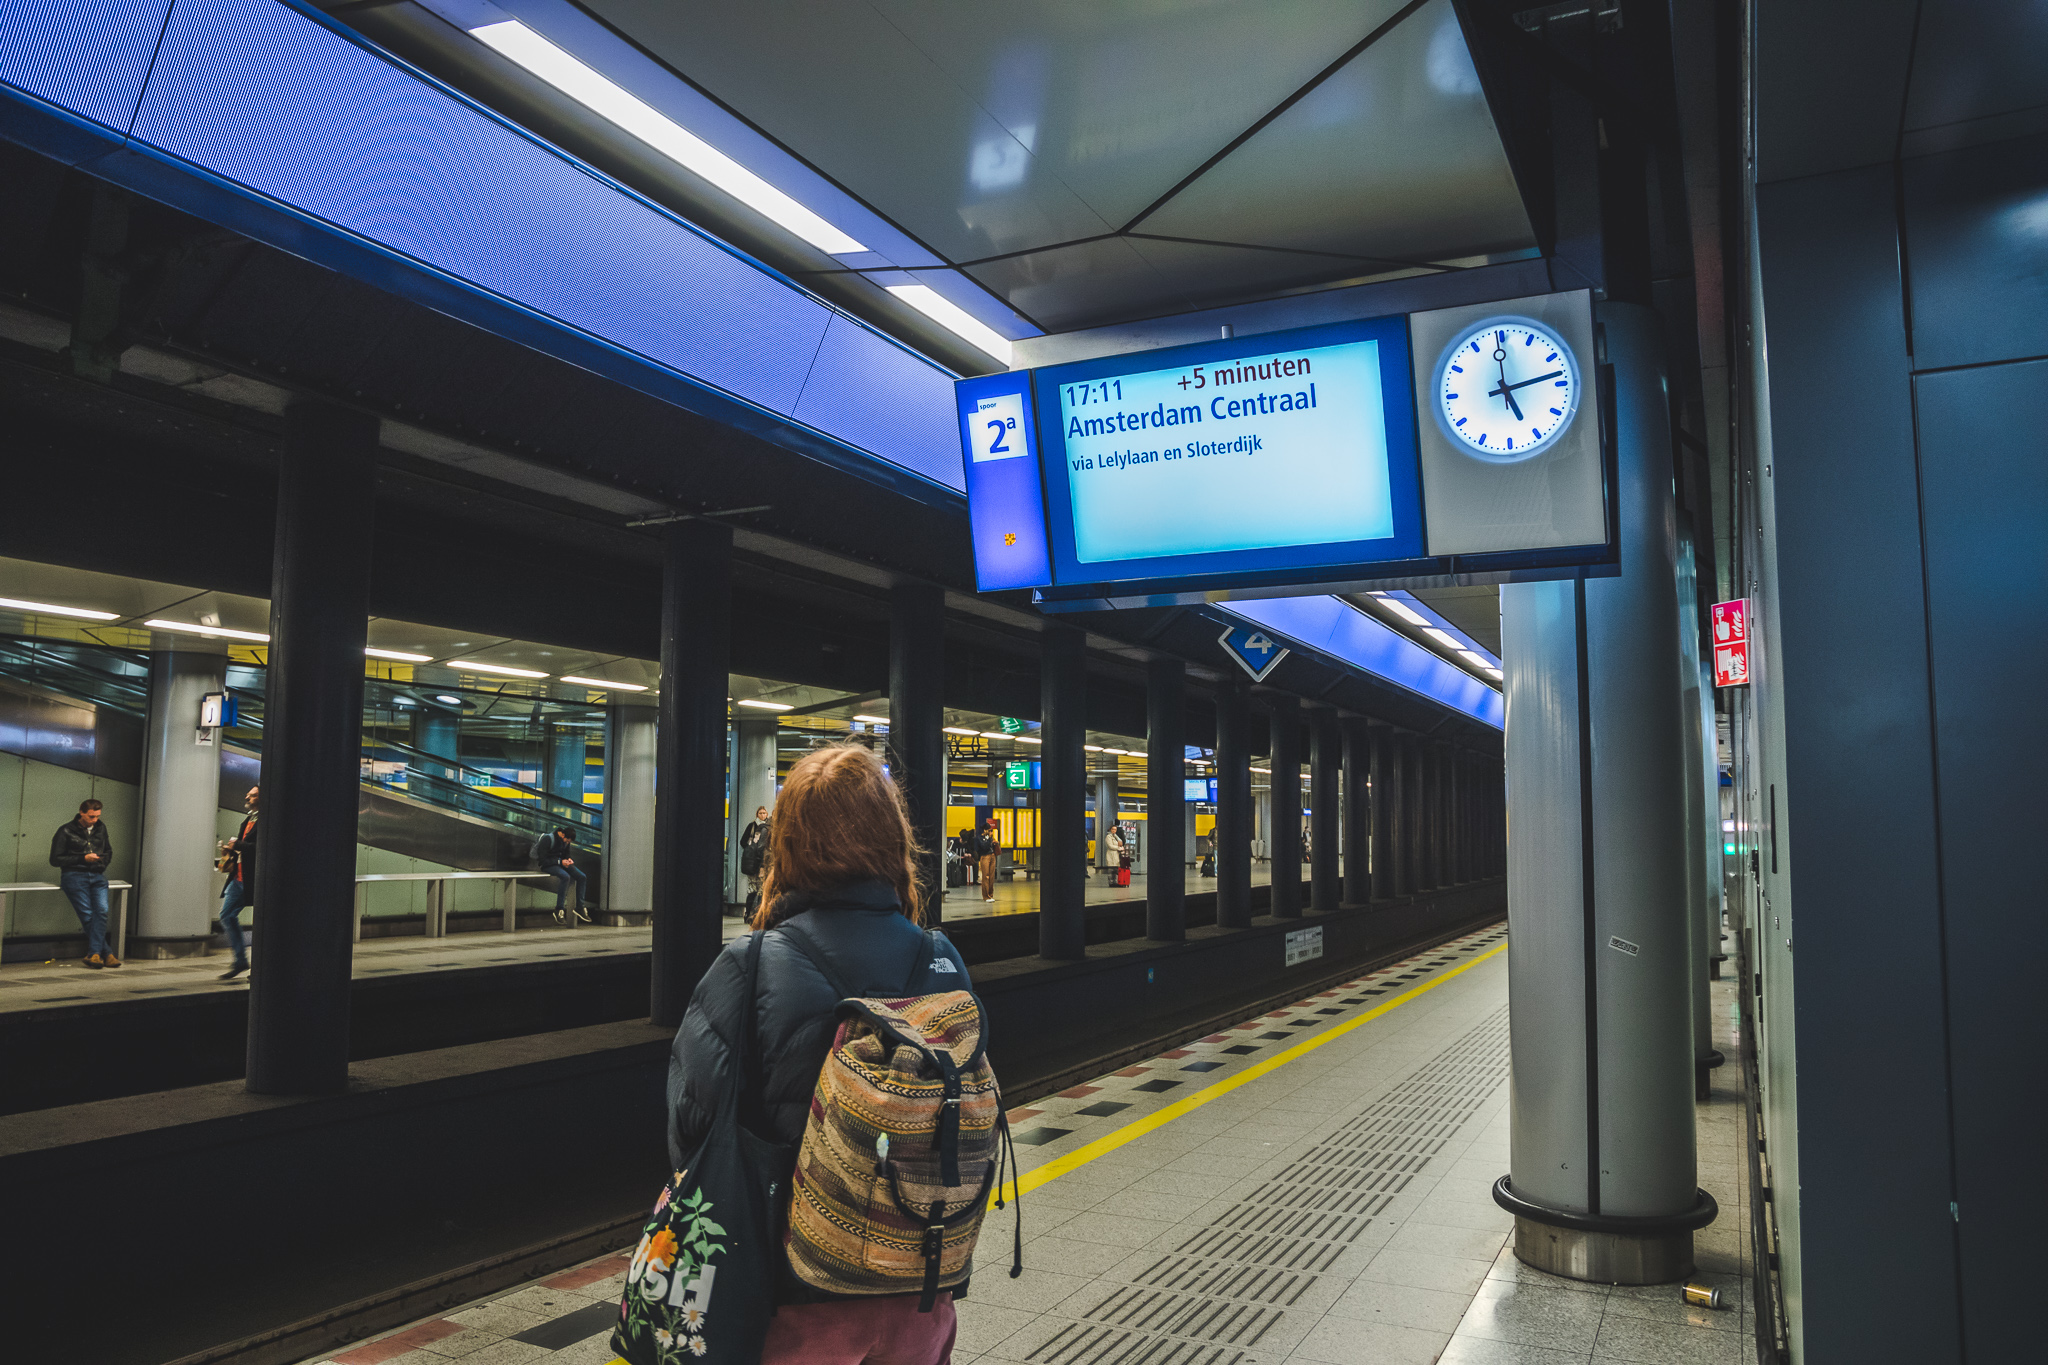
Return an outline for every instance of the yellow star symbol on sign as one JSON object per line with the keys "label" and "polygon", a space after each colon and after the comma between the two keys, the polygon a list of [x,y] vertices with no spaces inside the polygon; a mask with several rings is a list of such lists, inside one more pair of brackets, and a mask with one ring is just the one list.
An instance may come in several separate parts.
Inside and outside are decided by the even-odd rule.
{"label": "yellow star symbol on sign", "polygon": [[1014,546],[1017,540],[1017,536],[1015,532],[1005,533],[1004,540],[1006,546]]}

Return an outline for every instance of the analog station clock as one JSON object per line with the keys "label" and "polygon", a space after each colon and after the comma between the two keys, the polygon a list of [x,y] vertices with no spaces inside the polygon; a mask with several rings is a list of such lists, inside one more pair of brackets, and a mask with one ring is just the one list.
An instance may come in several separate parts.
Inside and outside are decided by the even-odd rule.
{"label": "analog station clock", "polygon": [[1468,454],[1493,463],[1517,463],[1543,451],[1568,429],[1578,408],[1580,372],[1570,348],[1551,330],[1527,318],[1505,317],[1481,322],[1459,337],[1444,353],[1437,379],[1438,413],[1455,444]]}

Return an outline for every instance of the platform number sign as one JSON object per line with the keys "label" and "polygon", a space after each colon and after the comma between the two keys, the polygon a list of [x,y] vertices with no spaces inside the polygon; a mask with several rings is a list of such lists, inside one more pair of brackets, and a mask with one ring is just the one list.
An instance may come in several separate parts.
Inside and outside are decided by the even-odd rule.
{"label": "platform number sign", "polygon": [[1023,401],[1021,393],[989,395],[978,400],[976,410],[968,422],[974,461],[978,463],[1023,457],[1028,453],[1023,433]]}
{"label": "platform number sign", "polygon": [[1239,625],[1225,630],[1218,640],[1225,650],[1250,676],[1253,682],[1263,681],[1290,652],[1261,629],[1250,625]]}
{"label": "platform number sign", "polygon": [[1748,616],[1746,599],[1735,600],[1714,604],[1712,608],[1713,660],[1716,687],[1746,686],[1750,681],[1748,643]]}

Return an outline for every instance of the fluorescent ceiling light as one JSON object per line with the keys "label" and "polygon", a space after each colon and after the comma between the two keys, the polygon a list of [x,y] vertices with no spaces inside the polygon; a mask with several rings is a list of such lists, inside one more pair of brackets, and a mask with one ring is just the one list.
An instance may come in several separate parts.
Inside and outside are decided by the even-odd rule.
{"label": "fluorescent ceiling light", "polygon": [[1135,751],[1128,751],[1128,756],[1144,759],[1150,756],[1146,753]]}
{"label": "fluorescent ceiling light", "polygon": [[1383,598],[1387,596],[1387,592],[1380,590],[1371,590],[1368,595]]}
{"label": "fluorescent ceiling light", "polygon": [[462,698],[453,695],[445,694],[437,694],[435,700],[452,705],[460,706],[465,704]]}
{"label": "fluorescent ceiling light", "polygon": [[1130,751],[1119,748],[1106,747],[1100,751],[1115,755],[1124,756],[1128,755]]}
{"label": "fluorescent ceiling light", "polygon": [[211,638],[228,638],[267,643],[271,638],[267,634],[158,619],[151,619],[144,622],[146,626],[155,629],[175,632],[196,634]]}
{"label": "fluorescent ceiling light", "polygon": [[115,613],[5,598],[0,598],[0,608],[27,613],[43,613],[88,620],[109,621],[119,619],[119,614]]}
{"label": "fluorescent ceiling light", "polygon": [[1271,768],[1252,767],[1249,769],[1251,772],[1269,775],[1271,774]]}
{"label": "fluorescent ceiling light", "polygon": [[1483,671],[1496,680],[1500,680],[1504,678],[1503,672],[1498,668],[1488,666]]}
{"label": "fluorescent ceiling light", "polygon": [[1483,656],[1471,650],[1461,649],[1458,654],[1469,663],[1482,669],[1492,667],[1491,663]]}
{"label": "fluorescent ceiling light", "polygon": [[610,682],[570,675],[563,675],[559,681],[605,691],[618,691],[641,692],[649,690],[646,685],[622,682]]}
{"label": "fluorescent ceiling light", "polygon": [[980,737],[982,732],[974,729],[950,726],[942,727],[943,732],[958,735],[972,737]]}
{"label": "fluorescent ceiling light", "polygon": [[756,174],[515,19],[470,29],[471,35],[641,141],[829,255],[862,253],[869,249]]}
{"label": "fluorescent ceiling light", "polygon": [[431,662],[432,656],[370,647],[365,647],[366,656],[382,659],[415,663]]}
{"label": "fluorescent ceiling light", "polygon": [[1012,343],[963,309],[925,285],[888,286],[889,293],[997,360],[1007,367],[1012,363]]}
{"label": "fluorescent ceiling light", "polygon": [[1084,744],[1084,751],[1091,752],[1103,752],[1103,747],[1089,744]]}
{"label": "fluorescent ceiling light", "polygon": [[1423,633],[1444,647],[1451,650],[1461,652],[1466,648],[1465,642],[1443,630],[1433,627],[1426,627]]}
{"label": "fluorescent ceiling light", "polygon": [[979,732],[981,736],[985,738],[1007,740],[1016,738],[1007,732]]}
{"label": "fluorescent ceiling light", "polygon": [[1411,624],[1426,626],[1430,623],[1428,619],[1401,601],[1390,597],[1381,597],[1381,604]]}
{"label": "fluorescent ceiling light", "polygon": [[1043,740],[1038,737],[1020,734],[1012,737],[1018,742],[1030,744],[1042,744]]}
{"label": "fluorescent ceiling light", "polygon": [[852,719],[858,722],[877,725],[884,725],[889,724],[889,719],[867,715],[856,715]]}
{"label": "fluorescent ceiling light", "polygon": [[545,672],[508,666],[464,660],[453,660],[443,665],[456,671],[476,671],[507,676],[534,679],[544,678],[548,676]]}
{"label": "fluorescent ceiling light", "polygon": [[736,705],[779,712],[785,712],[795,709],[793,705],[757,699],[740,699]]}

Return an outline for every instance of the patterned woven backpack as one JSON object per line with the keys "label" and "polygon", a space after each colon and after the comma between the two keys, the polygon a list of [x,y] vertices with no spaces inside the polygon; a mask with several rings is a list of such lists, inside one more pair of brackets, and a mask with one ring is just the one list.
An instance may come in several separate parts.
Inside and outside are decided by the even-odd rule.
{"label": "patterned woven backpack", "polygon": [[[991,1196],[1002,1207],[1002,1163],[1007,1157],[1014,1181],[1014,1157],[996,1078],[987,1061],[979,1000],[968,990],[897,999],[843,998],[834,1041],[817,1083],[792,1181],[786,1248],[791,1269],[803,1283],[830,1294],[856,1296],[920,1293],[919,1312],[931,1312],[937,1293],[965,1285],[978,1232]],[[1012,1277],[1021,1274],[1021,1228],[1017,1229]]]}

